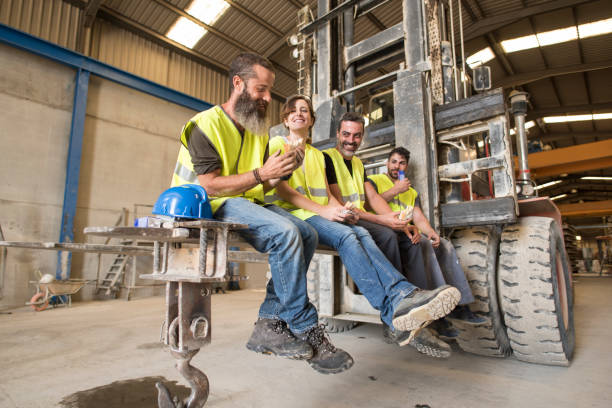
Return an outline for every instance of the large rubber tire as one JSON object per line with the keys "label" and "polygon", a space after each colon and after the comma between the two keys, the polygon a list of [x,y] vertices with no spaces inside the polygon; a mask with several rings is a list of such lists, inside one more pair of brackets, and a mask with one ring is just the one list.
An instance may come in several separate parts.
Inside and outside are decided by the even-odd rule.
{"label": "large rubber tire", "polygon": [[461,265],[476,300],[468,306],[474,313],[486,319],[483,323],[477,325],[467,324],[460,320],[452,319],[453,326],[459,330],[457,342],[464,351],[484,356],[505,357],[512,353],[498,301],[497,284],[496,274],[497,270],[497,259],[499,240],[499,234],[496,228],[482,226],[455,230],[451,238]]}
{"label": "large rubber tire", "polygon": [[572,304],[571,277],[563,241],[558,224],[553,219],[544,217],[524,217],[517,224],[506,226],[501,237],[498,276],[498,283],[503,314],[514,355],[521,361],[543,364],[567,366],[572,358],[575,340]]}
{"label": "large rubber tire", "polygon": [[[307,291],[310,302],[314,305],[317,310],[319,309],[319,295],[320,287],[319,274],[317,273],[319,265],[319,260],[316,255],[311,262],[311,266],[307,274]],[[334,333],[345,332],[351,330],[358,325],[358,322],[347,320],[343,320],[326,317],[319,317],[319,322],[325,326],[327,332]],[[326,267],[325,265],[321,265],[321,267]]]}

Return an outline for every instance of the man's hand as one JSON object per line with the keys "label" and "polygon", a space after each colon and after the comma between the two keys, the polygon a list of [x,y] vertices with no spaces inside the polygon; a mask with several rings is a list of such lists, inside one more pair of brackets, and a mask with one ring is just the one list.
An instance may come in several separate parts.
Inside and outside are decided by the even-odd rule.
{"label": "man's hand", "polygon": [[440,238],[438,234],[434,231],[433,230],[428,234],[427,235],[427,240],[428,238],[431,242],[433,247],[436,248],[440,245]]}
{"label": "man's hand", "polygon": [[407,178],[402,179],[404,180],[399,180],[399,179],[394,182],[394,184],[393,188],[395,192],[394,195],[400,194],[409,190],[411,186],[411,181]]}
{"label": "man's hand", "polygon": [[401,231],[406,227],[408,221],[403,221],[398,218],[399,212],[389,212],[391,213],[382,214],[377,216],[378,222],[383,225],[390,227],[394,230]]}
{"label": "man's hand", "polygon": [[411,224],[408,224],[404,229],[405,234],[407,235],[413,244],[415,244],[419,243],[420,239],[420,235],[419,231],[417,227]]}
{"label": "man's hand", "polygon": [[259,174],[262,180],[266,181],[275,179],[279,179],[284,176],[291,174],[296,167],[296,154],[294,150],[281,155],[279,150],[272,154],[259,170]]}
{"label": "man's hand", "polygon": [[342,206],[332,205],[326,205],[319,215],[324,218],[330,221],[341,222],[353,223],[357,221],[352,222],[356,214]]}

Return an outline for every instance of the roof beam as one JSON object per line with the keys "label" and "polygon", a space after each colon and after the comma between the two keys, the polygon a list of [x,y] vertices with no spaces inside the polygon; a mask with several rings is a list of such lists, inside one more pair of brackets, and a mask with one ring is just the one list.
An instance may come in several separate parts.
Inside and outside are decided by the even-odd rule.
{"label": "roof beam", "polygon": [[484,18],[480,20],[464,30],[464,41],[468,41],[475,38],[479,37],[520,20],[527,17],[544,13],[585,3],[593,0],[552,0],[547,2],[529,7],[521,8],[518,10]]}
{"label": "roof beam", "polygon": [[599,61],[601,62],[578,64],[570,65],[523,73],[510,76],[494,82],[495,87],[500,87],[509,88],[526,84],[554,76],[559,76],[583,72],[612,68],[612,60]]}
{"label": "roof beam", "polygon": [[231,6],[245,15],[249,18],[255,21],[274,34],[278,37],[283,37],[283,33],[272,25],[243,6],[232,0],[224,0]]}
{"label": "roof beam", "polygon": [[612,138],[608,140],[578,145],[572,147],[553,149],[553,150],[534,153],[528,155],[529,167],[535,179],[559,175],[565,173],[569,174],[573,173],[612,167]]}
{"label": "roof beam", "polygon": [[[161,6],[181,16],[206,29],[206,30],[244,52],[247,52],[259,54],[259,52],[245,45],[241,42],[235,39],[211,26],[194,17],[188,13],[186,11],[175,6],[171,3],[165,0],[152,0]],[[275,68],[294,80],[297,80],[297,75],[293,72],[283,66],[271,61]],[[283,35],[280,31],[276,30],[281,36]]]}
{"label": "roof beam", "polygon": [[560,204],[557,206],[564,217],[581,216],[599,216],[612,215],[612,200],[605,200],[601,201],[593,201],[580,203]]}
{"label": "roof beam", "polygon": [[[153,41],[168,47],[181,54],[185,55],[202,64],[221,73],[227,75],[229,67],[203,54],[186,47],[151,29],[135,21],[128,18],[103,5],[99,13],[101,17],[114,22],[128,29]],[[274,90],[271,95],[280,101],[284,101],[287,96],[279,93]]]}
{"label": "roof beam", "polygon": [[604,103],[599,103],[579,105],[558,107],[550,108],[542,108],[528,111],[526,120],[528,121],[531,120],[552,115],[573,114],[578,114],[587,112],[590,113],[594,111],[612,110],[612,102],[608,102]]}

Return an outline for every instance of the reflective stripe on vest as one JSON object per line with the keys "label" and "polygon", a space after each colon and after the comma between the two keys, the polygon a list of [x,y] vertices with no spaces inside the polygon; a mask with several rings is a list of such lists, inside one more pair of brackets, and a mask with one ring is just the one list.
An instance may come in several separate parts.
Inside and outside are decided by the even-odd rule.
{"label": "reflective stripe on vest", "polygon": [[359,209],[364,210],[365,203],[364,180],[364,169],[363,164],[360,159],[355,156],[351,158],[352,170],[352,176],[351,176],[342,156],[336,148],[331,148],[324,151],[330,156],[334,165],[338,186],[342,195],[343,203],[350,201]]}
{"label": "reflective stripe on vest", "polygon": [[[415,200],[418,195],[417,191],[411,187],[410,189],[398,195],[394,196],[392,200],[388,204],[393,211],[400,211],[408,206],[414,207]],[[389,178],[387,174],[374,174],[367,177],[376,184],[377,192],[381,194],[389,190],[394,186],[394,182]]]}
{"label": "reflective stripe on vest", "polygon": [[[193,135],[200,137],[206,137],[214,146],[221,159],[220,175],[225,176],[245,173],[262,166],[268,140],[268,136],[257,136],[245,130],[243,138],[233,122],[218,105],[194,116],[184,127],[181,136],[181,145],[172,182],[172,186],[193,182],[182,177],[186,174],[189,178],[188,172],[181,172],[187,169],[193,172],[193,164],[187,147],[189,139]],[[243,197],[254,202],[264,203],[263,185],[258,185],[243,193],[230,197]],[[211,197],[210,197],[213,214],[228,197]]]}
{"label": "reflective stripe on vest", "polygon": [[[326,183],[324,157],[320,151],[309,144],[306,144],[304,160],[301,166],[293,172],[291,177],[288,181],[289,186],[312,201],[324,206],[328,204],[328,199]],[[310,211],[296,207],[289,203],[283,201],[279,196],[278,201],[273,203],[286,208],[290,208],[293,215],[304,220],[311,217],[316,214]],[[279,149],[285,151],[284,146],[286,139],[279,136],[274,138],[270,142],[270,154]],[[276,189],[268,195],[276,197]],[[269,198],[267,194],[266,200]]]}

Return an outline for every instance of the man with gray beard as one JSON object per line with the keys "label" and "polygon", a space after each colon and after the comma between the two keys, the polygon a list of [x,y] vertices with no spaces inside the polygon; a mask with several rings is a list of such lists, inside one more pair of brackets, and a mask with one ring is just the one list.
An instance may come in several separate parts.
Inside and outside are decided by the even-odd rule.
{"label": "man with gray beard", "polygon": [[248,228],[237,232],[259,252],[268,253],[272,278],[268,282],[266,296],[259,310],[259,317],[246,347],[252,351],[295,359],[305,359],[316,371],[327,374],[339,373],[353,366],[353,359],[348,353],[333,346],[318,322],[317,311],[307,298],[306,273],[318,242],[316,231],[305,222],[274,205],[264,205],[264,193],[275,186],[301,164],[303,152],[294,150],[284,154],[268,154],[268,129],[267,108],[271,100],[271,91],[275,77],[271,63],[260,55],[245,53],[236,57],[229,67],[230,98],[224,103],[197,114],[184,126],[181,136],[181,145],[172,182],[172,186],[196,182],[204,187],[209,196],[214,218],[222,221],[247,224]]}

